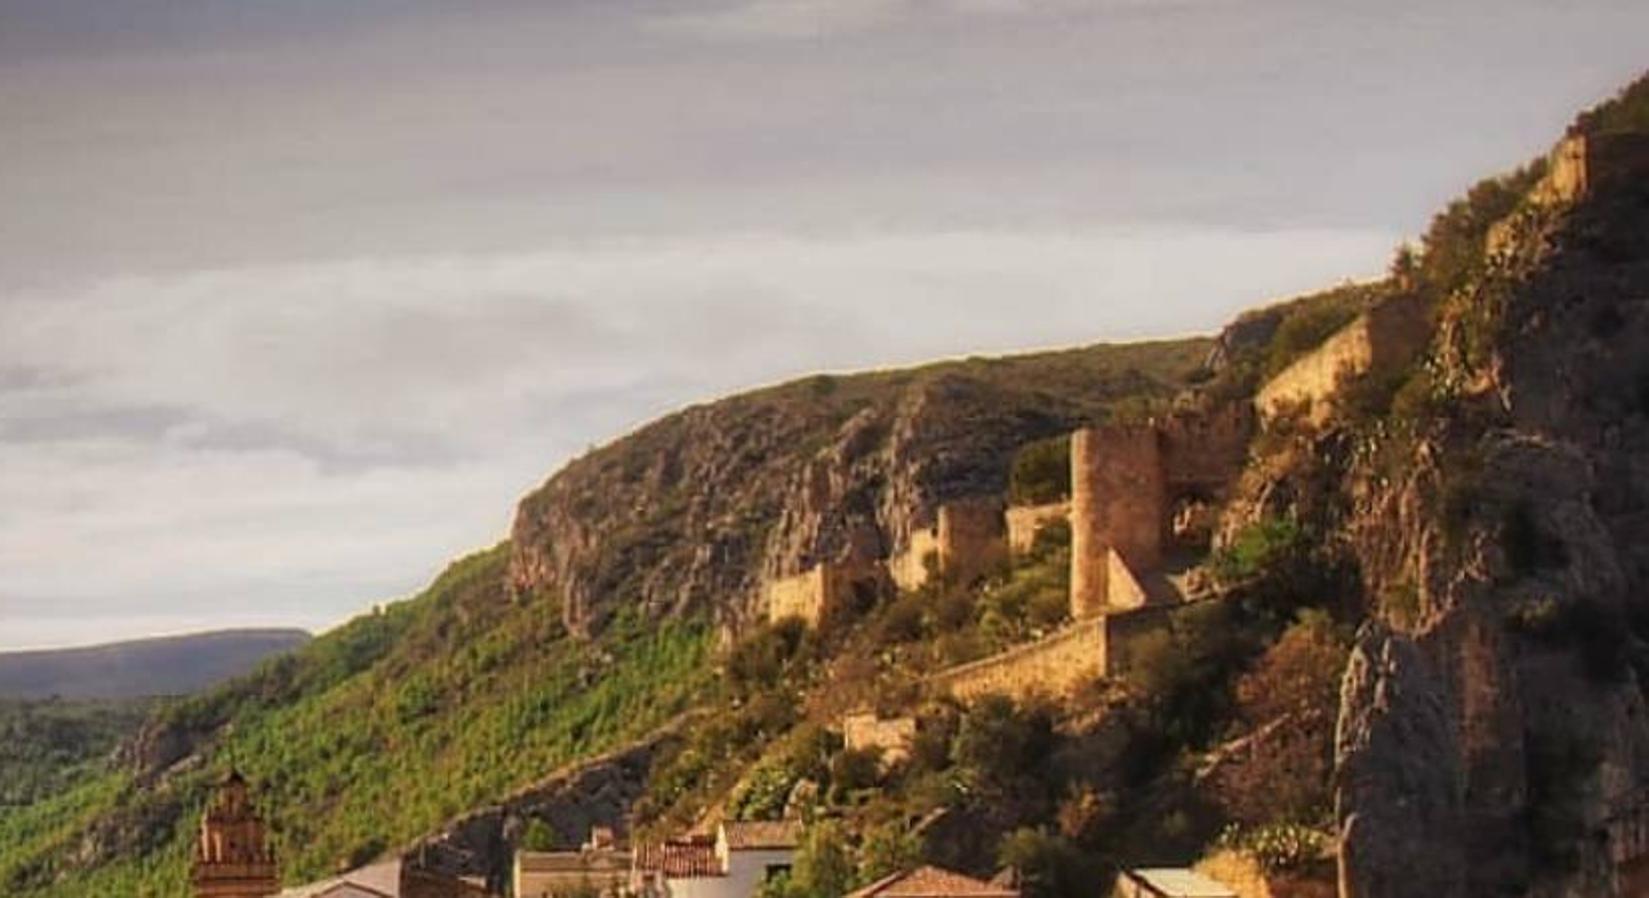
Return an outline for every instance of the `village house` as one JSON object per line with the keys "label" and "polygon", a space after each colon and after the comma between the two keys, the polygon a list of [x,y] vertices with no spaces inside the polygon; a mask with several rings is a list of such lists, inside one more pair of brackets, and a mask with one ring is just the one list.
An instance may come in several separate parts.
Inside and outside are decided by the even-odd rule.
{"label": "village house", "polygon": [[720,824],[714,837],[702,835],[639,846],[635,852],[631,885],[635,892],[648,898],[752,898],[767,879],[790,872],[801,830],[797,821],[731,821]]}

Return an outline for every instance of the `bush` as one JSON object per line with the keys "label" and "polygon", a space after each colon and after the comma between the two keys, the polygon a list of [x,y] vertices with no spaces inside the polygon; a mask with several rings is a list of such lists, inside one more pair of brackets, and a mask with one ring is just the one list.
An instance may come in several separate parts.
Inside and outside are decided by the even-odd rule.
{"label": "bush", "polygon": [[1016,454],[1010,474],[1009,495],[1014,504],[1032,505],[1056,502],[1070,495],[1070,437],[1066,435],[1028,444]]}
{"label": "bush", "polygon": [[961,718],[952,750],[953,759],[968,778],[978,785],[1005,788],[1035,776],[1048,757],[1054,743],[1053,717],[1051,709],[1039,703],[1021,707],[1003,695],[987,695],[966,711]]}
{"label": "bush", "polygon": [[1064,837],[1040,829],[1020,828],[1004,838],[998,849],[998,865],[1016,869],[1021,875],[1021,894],[1028,898],[1085,898],[1093,894],[1094,870],[1079,851]]}
{"label": "bush", "polygon": [[1246,829],[1233,825],[1221,834],[1218,843],[1221,847],[1247,854],[1255,859],[1267,873],[1287,872],[1305,869],[1321,858],[1329,851],[1331,839],[1327,834],[1307,826],[1287,823],[1280,823]]}
{"label": "bush", "polygon": [[1255,579],[1272,570],[1285,560],[1299,551],[1303,543],[1303,533],[1298,523],[1291,518],[1265,518],[1243,528],[1230,543],[1218,550],[1210,560],[1211,572],[1222,585],[1233,586]]}

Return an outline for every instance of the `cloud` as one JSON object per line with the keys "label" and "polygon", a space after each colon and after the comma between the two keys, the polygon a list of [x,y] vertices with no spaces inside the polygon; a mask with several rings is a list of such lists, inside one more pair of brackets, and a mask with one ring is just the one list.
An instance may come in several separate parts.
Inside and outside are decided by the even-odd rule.
{"label": "cloud", "polygon": [[180,614],[202,627],[248,622],[321,626],[422,585],[444,560],[497,539],[507,530],[514,502],[566,458],[675,407],[803,373],[915,362],[943,356],[1207,330],[1252,301],[1379,267],[1395,235],[1371,232],[1110,230],[1031,233],[965,232],[840,234],[828,237],[748,236],[581,244],[518,254],[363,260],[208,271],[184,276],[110,279],[72,290],[37,291],[0,297],[0,352],[10,371],[0,392],[0,508],[0,648],[139,635],[124,626],[171,627]]}
{"label": "cloud", "polygon": [[652,26],[714,38],[806,39],[867,30],[899,23],[971,16],[1042,16],[1163,10],[1225,2],[1233,0],[739,0],[734,3],[685,12],[675,12],[648,19]]}

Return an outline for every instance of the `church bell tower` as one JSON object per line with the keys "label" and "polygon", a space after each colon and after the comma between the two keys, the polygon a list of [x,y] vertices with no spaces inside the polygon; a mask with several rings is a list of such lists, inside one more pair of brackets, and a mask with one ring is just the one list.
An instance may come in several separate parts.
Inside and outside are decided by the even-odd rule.
{"label": "church bell tower", "polygon": [[237,771],[232,770],[217,790],[202,819],[199,837],[195,848],[192,875],[195,898],[266,898],[280,892],[279,877],[274,854],[268,843],[264,824],[252,806],[246,781]]}

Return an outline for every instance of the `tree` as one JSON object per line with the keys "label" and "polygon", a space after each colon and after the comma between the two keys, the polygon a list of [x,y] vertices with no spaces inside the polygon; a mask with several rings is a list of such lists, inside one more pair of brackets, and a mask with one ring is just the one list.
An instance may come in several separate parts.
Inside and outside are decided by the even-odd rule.
{"label": "tree", "polygon": [[1308,609],[1237,683],[1237,715],[1244,728],[1244,740],[1218,769],[1213,781],[1217,798],[1231,816],[1248,825],[1275,823],[1320,824],[1328,813],[1333,762],[1333,736],[1340,681],[1348,651],[1348,642],[1326,613]]}
{"label": "tree", "polygon": [[1040,829],[1020,828],[1004,838],[998,850],[999,865],[1012,868],[1019,872],[1021,892],[1026,898],[1084,898],[1092,893],[1093,871],[1080,852],[1064,837]]}
{"label": "tree", "polygon": [[849,890],[853,882],[854,864],[846,846],[846,833],[837,821],[821,821],[808,829],[799,847],[787,886],[787,898],[838,898]]}

